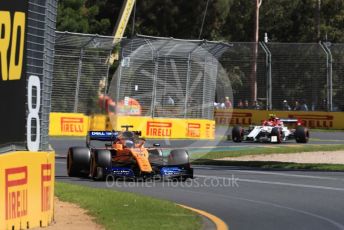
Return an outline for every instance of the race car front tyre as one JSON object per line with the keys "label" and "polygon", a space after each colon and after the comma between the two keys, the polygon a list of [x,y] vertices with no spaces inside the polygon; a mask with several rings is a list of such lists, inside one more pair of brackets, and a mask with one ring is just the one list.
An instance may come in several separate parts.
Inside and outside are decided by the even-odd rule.
{"label": "race car front tyre", "polygon": [[274,127],[271,131],[270,137],[272,138],[273,136],[277,137],[277,138],[276,142],[272,142],[275,143],[281,143],[282,141],[282,134],[280,129],[276,127]]}
{"label": "race car front tyre", "polygon": [[295,139],[297,143],[307,143],[309,140],[309,130],[305,127],[301,126],[298,126],[295,131]]}
{"label": "race car front tyre", "polygon": [[105,175],[106,176],[103,169],[111,167],[112,163],[112,159],[111,152],[108,150],[96,150],[92,153],[90,167],[90,172],[91,178],[93,178],[95,180],[101,180],[105,179]]}
{"label": "race car front tyre", "polygon": [[187,151],[182,149],[174,149],[176,150],[171,150],[170,155],[168,157],[168,165],[189,165],[189,155]]}
{"label": "race car front tyre", "polygon": [[242,127],[238,126],[234,126],[232,130],[232,138],[233,142],[242,142],[242,141],[244,137],[244,131]]}
{"label": "race car front tyre", "polygon": [[88,176],[89,172],[90,158],[90,151],[88,148],[84,147],[72,147],[68,149],[67,162],[67,170],[68,176],[73,177],[84,176]]}

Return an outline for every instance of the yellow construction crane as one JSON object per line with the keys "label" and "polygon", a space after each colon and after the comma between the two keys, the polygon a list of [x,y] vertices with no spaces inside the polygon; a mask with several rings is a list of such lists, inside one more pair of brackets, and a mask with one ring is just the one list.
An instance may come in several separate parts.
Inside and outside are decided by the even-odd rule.
{"label": "yellow construction crane", "polygon": [[123,36],[130,17],[132,11],[135,4],[136,0],[124,0],[124,2],[122,6],[122,8],[114,30],[114,44],[118,42]]}
{"label": "yellow construction crane", "polygon": [[[132,11],[134,7],[136,0],[124,0],[120,14],[117,20],[116,25],[114,31],[114,38],[113,43],[115,46],[118,42],[119,43],[123,36],[130,17]],[[109,60],[109,63],[112,64],[114,60],[118,60],[118,54],[112,54]]]}

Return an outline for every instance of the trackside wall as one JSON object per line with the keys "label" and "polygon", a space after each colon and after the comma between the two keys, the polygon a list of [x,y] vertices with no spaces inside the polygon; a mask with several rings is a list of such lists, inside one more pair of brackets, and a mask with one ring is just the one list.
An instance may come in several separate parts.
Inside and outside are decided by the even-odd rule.
{"label": "trackside wall", "polygon": [[116,130],[122,130],[121,125],[133,125],[135,130],[140,130],[143,137],[153,139],[151,138],[162,139],[166,138],[171,139],[215,139],[215,123],[213,120],[199,119],[188,119],[166,118],[158,118],[135,116],[115,116],[110,118],[111,123],[112,127]]}
{"label": "trackside wall", "polygon": [[50,113],[49,135],[54,136],[86,136],[87,132],[89,129],[90,125],[90,121],[89,116],[87,116],[81,113]]}
{"label": "trackside wall", "polygon": [[217,125],[234,125],[239,124],[244,126],[260,124],[262,120],[267,119],[269,114],[273,113],[280,118],[297,118],[301,119],[304,123],[304,125],[310,128],[323,129],[344,129],[344,112],[316,112],[310,111],[306,112],[302,111],[277,111],[255,110],[238,109],[230,110],[221,110],[215,110],[215,120]]}
{"label": "trackside wall", "polygon": [[151,138],[191,139],[215,139],[215,125],[234,125],[239,124],[245,126],[259,124],[272,113],[276,114],[279,118],[297,118],[302,119],[306,127],[321,129],[344,129],[344,112],[312,112],[288,111],[246,110],[242,109],[226,110],[215,110],[215,121],[203,119],[188,119],[166,118],[156,118],[137,116],[115,116],[110,119],[107,115],[95,115],[89,116],[79,113],[50,113],[50,126],[49,135],[54,136],[85,136],[89,130],[122,130],[121,125],[133,125],[135,130],[142,130],[142,137]]}
{"label": "trackside wall", "polygon": [[54,195],[55,167],[55,152],[37,152],[19,151],[0,155],[0,175],[4,175],[0,177],[0,201],[1,205],[0,214],[0,229],[23,229],[46,226],[53,221],[53,214],[54,206],[53,199]]}
{"label": "trackside wall", "polygon": [[211,120],[201,119],[187,119],[165,118],[156,118],[137,116],[114,116],[110,118],[105,115],[100,115],[86,116],[82,114],[66,113],[50,113],[50,136],[85,136],[89,130],[122,130],[121,125],[132,125],[134,130],[139,130],[142,132],[142,136],[148,138],[161,138],[184,139],[215,139],[215,122]]}

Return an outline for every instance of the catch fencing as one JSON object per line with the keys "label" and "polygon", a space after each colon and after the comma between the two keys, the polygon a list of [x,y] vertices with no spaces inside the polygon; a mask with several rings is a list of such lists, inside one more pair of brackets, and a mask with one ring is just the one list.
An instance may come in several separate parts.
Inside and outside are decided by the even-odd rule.
{"label": "catch fencing", "polygon": [[113,37],[88,34],[80,34],[65,32],[56,32],[56,36],[54,70],[53,86],[52,93],[52,112],[69,112],[90,114],[100,112],[100,110],[97,102],[99,94],[104,94],[108,83],[109,68],[108,59],[113,47]]}
{"label": "catch fencing", "polygon": [[141,106],[141,116],[181,118],[190,118],[213,119],[214,109],[213,105],[215,96],[219,66],[217,60],[230,46],[224,43],[199,40],[192,41],[169,38],[161,38],[138,35],[135,39],[123,39],[121,43],[120,64],[110,86],[109,95],[117,104],[121,104],[129,98],[136,100]]}
{"label": "catch fencing", "polygon": [[[32,129],[37,131],[31,131],[31,139],[35,140],[36,138],[40,138],[40,150],[49,150],[49,119],[51,100],[51,94],[53,74],[54,47],[55,41],[55,28],[57,12],[57,0],[30,0],[28,7],[28,27],[29,32],[27,35],[27,72],[28,76],[34,75],[39,77],[42,81],[42,99],[40,107],[41,113],[41,124],[39,125],[33,122]],[[40,103],[36,99],[34,106]],[[36,137],[35,133],[40,133],[40,137]],[[41,130],[38,132],[37,129]]]}
{"label": "catch fencing", "polygon": [[[264,43],[230,43],[234,46],[226,52],[220,62],[226,70],[233,87],[234,108],[243,108],[277,110],[297,110],[320,111],[344,111],[344,44],[318,43]],[[252,89],[252,84],[256,84],[257,94],[253,95]],[[255,48],[257,44],[258,52],[255,53]],[[257,101],[258,105],[253,101]]]}
{"label": "catch fencing", "polygon": [[[322,43],[257,43],[239,42],[229,43],[183,40],[168,38],[149,37],[140,35],[132,39],[123,39],[119,46],[119,60],[116,72],[113,76],[109,76],[109,70],[108,59],[113,49],[113,37],[96,35],[61,32],[57,32],[56,41],[52,98],[52,112],[78,112],[88,114],[101,112],[98,99],[100,95],[107,94],[117,103],[125,102],[129,98],[137,100],[141,107],[141,115],[156,117],[200,118],[213,118],[213,101],[224,105],[227,97],[234,108],[276,110],[344,111],[344,44]],[[112,79],[111,85],[108,79]]]}

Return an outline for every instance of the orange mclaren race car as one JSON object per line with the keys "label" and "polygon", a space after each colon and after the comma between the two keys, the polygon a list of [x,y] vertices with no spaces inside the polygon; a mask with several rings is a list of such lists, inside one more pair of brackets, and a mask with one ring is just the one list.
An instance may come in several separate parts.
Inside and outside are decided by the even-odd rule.
{"label": "orange mclaren race car", "polygon": [[[159,178],[163,179],[168,178],[181,180],[185,180],[189,178],[193,178],[193,170],[190,165],[188,151],[181,149],[177,149],[171,150],[167,156],[163,156],[163,152],[156,143],[151,149],[144,146],[145,140],[141,137],[141,132],[137,131],[128,131],[133,126],[121,126],[127,130],[125,131],[90,131],[87,136],[86,141],[86,147],[70,147],[68,151],[67,162],[67,170],[69,176],[89,176],[96,180],[100,180],[104,179],[109,175],[115,178]],[[97,141],[108,142],[102,147],[96,147],[91,144],[91,141]]]}

